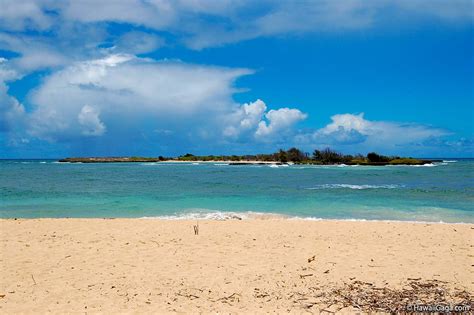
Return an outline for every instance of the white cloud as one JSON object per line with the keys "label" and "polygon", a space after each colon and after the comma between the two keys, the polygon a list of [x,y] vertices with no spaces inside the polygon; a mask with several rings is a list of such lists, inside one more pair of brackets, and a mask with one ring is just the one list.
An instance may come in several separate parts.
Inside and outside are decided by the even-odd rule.
{"label": "white cloud", "polygon": [[20,76],[15,70],[10,67],[8,60],[4,58],[0,58],[0,132],[9,131],[16,127],[18,127],[22,124],[25,112],[23,105],[19,103],[17,99],[12,96],[8,94],[8,88],[6,84],[7,81],[14,80],[18,79]]}
{"label": "white cloud", "polygon": [[288,138],[288,131],[298,122],[306,118],[308,116],[297,109],[283,108],[267,111],[267,105],[259,99],[254,102],[241,105],[232,113],[225,117],[226,126],[223,132],[224,136],[235,140],[238,139],[247,141],[258,140],[256,141],[275,142],[281,141],[284,138]]}
{"label": "white cloud", "polygon": [[112,51],[116,52],[120,52],[132,54],[140,54],[154,51],[165,44],[165,41],[159,36],[142,32],[132,31],[120,36],[112,50]]}
{"label": "white cloud", "polygon": [[[145,27],[150,30],[169,33],[175,42],[185,43],[190,48],[199,49],[261,37],[294,34],[349,31],[373,28],[380,28],[387,24],[392,24],[407,27],[414,24],[409,22],[422,23],[428,19],[444,23],[472,23],[474,15],[471,0],[430,0],[403,0],[399,1],[383,0],[357,0],[337,1],[329,0],[307,1],[286,1],[270,0],[258,2],[248,0],[232,1],[117,0],[111,1],[80,0],[2,0],[2,10],[0,10],[0,30],[19,32],[30,30],[42,32],[47,31],[52,40],[42,49],[50,55],[63,55],[64,49],[68,52],[65,56],[76,55],[72,45],[88,58],[94,55],[101,40],[107,40],[105,23],[116,22],[132,25],[132,32],[126,33],[112,40],[111,46],[122,47],[117,52],[133,54],[147,52],[162,45],[162,41],[155,35],[134,31],[134,27]],[[28,51],[15,46],[17,52],[31,56],[39,50]],[[38,37],[38,42],[44,41],[43,35],[29,35],[31,43],[34,37]],[[127,40],[134,42],[138,45],[127,45]]]}
{"label": "white cloud", "polygon": [[236,78],[253,73],[248,69],[237,69],[189,64],[177,61],[156,61],[125,54],[115,54],[98,59],[75,63],[44,78],[40,86],[28,96],[34,108],[33,112],[23,113],[26,132],[18,136],[28,135],[33,138],[50,141],[57,141],[69,143],[82,142],[84,138],[107,138],[110,143],[132,141],[137,144],[144,141],[153,141],[180,143],[199,143],[205,141],[219,142],[228,140],[252,142],[257,141],[274,142],[293,134],[290,130],[299,121],[307,116],[297,109],[283,108],[267,111],[267,105],[260,99],[253,102],[240,105],[232,101],[233,94],[240,91],[233,87]]}
{"label": "white cloud", "polygon": [[330,134],[335,132],[341,129],[345,131],[351,131],[356,130],[354,131],[360,132],[364,134],[370,132],[371,122],[364,119],[364,114],[362,113],[357,115],[349,114],[343,114],[335,115],[331,117],[332,123],[328,124],[327,126],[320,130],[321,133],[326,134]]}
{"label": "white cloud", "polygon": [[106,130],[104,123],[100,121],[99,115],[99,111],[95,108],[86,104],[81,110],[78,116],[78,120],[79,124],[83,127],[82,130],[82,134],[88,136],[100,136],[104,134]]}
{"label": "white cloud", "polygon": [[[188,64],[176,61],[156,61],[123,54],[117,54],[98,59],[76,63],[47,77],[31,96],[32,103],[36,106],[36,110],[29,115],[29,133],[37,138],[48,139],[72,138],[82,133],[85,121],[90,134],[101,135],[106,128],[88,128],[92,126],[107,125],[107,133],[114,133],[123,127],[115,122],[122,121],[132,130],[138,130],[144,125],[153,124],[155,129],[159,124],[182,125],[189,121],[187,129],[192,130],[199,121],[214,129],[217,123],[232,112],[234,105],[231,97],[236,91],[232,84],[238,77],[252,73],[250,69],[236,69]],[[87,104],[94,104],[94,111],[83,107]],[[101,120],[95,120],[95,113],[101,113]],[[82,116],[87,117],[81,122],[77,118]],[[159,129],[169,129],[166,125]]]}
{"label": "white cloud", "polygon": [[365,119],[363,113],[355,115],[353,114],[339,114],[331,117],[332,122],[324,127],[312,133],[298,136],[299,143],[310,143],[316,146],[356,146],[360,149],[376,150],[377,149],[397,151],[400,146],[407,147],[414,144],[428,140],[450,135],[450,132],[439,128],[418,124],[381,121],[373,121]]}
{"label": "white cloud", "polygon": [[244,114],[244,118],[240,121],[240,126],[245,129],[248,129],[253,127],[258,123],[266,109],[267,108],[265,104],[262,100],[258,99],[258,100],[252,103],[243,105],[242,108]]}
{"label": "white cloud", "polygon": [[103,22],[108,21],[126,23],[145,26],[156,29],[161,29],[172,24],[175,19],[176,12],[172,1],[155,1],[125,0],[103,1],[99,3],[94,0],[80,0],[82,1],[68,0],[63,4],[61,11],[63,18],[85,23]]}
{"label": "white cloud", "polygon": [[472,23],[474,15],[471,0],[445,1],[441,0],[427,1],[421,0],[401,1],[379,0],[352,0],[344,1],[320,0],[318,1],[269,1],[263,2],[257,11],[248,7],[249,2],[240,2],[238,6],[232,7],[230,11],[220,11],[218,16],[226,22],[220,23],[206,23],[205,19],[197,20],[188,27],[188,23],[182,23],[182,28],[189,34],[193,34],[184,39],[185,43],[193,49],[199,49],[247,40],[262,37],[285,35],[299,35],[309,33],[334,33],[347,32],[371,29],[379,29],[387,25],[396,25],[400,28],[408,28],[412,25],[428,20],[433,20],[438,23]]}
{"label": "white cloud", "polygon": [[261,121],[258,125],[255,135],[259,138],[273,136],[277,135],[281,132],[287,131],[296,123],[302,120],[306,119],[307,115],[296,109],[284,108],[276,110],[271,110],[264,116],[269,122]]}
{"label": "white cloud", "polygon": [[[93,54],[98,55],[100,52],[93,47],[93,49],[82,47],[87,45],[83,42],[81,43],[74,40],[75,35],[70,37],[69,39],[31,35],[14,35],[7,33],[2,33],[0,29],[0,49],[14,52],[20,55],[10,60],[11,64],[19,71],[26,73],[38,70],[48,69],[60,67],[69,64],[75,60],[83,58],[89,54]],[[94,37],[84,33],[84,41],[94,42]]]}
{"label": "white cloud", "polygon": [[22,122],[25,112],[24,107],[13,97],[8,94],[6,85],[2,82],[0,82],[0,132],[10,131],[12,129],[19,126]]}
{"label": "white cloud", "polygon": [[0,29],[5,29],[14,31],[27,29],[38,30],[44,30],[50,28],[53,22],[51,18],[44,11],[47,2],[39,0],[1,0],[0,21]]}
{"label": "white cloud", "polygon": [[224,130],[224,136],[231,137],[238,137],[241,133],[249,131],[254,131],[258,124],[262,118],[267,108],[266,104],[261,100],[259,99],[254,102],[244,104],[237,109],[232,115],[229,115],[229,121],[228,126]]}
{"label": "white cloud", "polygon": [[18,79],[22,77],[21,76],[12,66],[10,62],[5,58],[1,58],[0,56],[0,82],[13,81]]}

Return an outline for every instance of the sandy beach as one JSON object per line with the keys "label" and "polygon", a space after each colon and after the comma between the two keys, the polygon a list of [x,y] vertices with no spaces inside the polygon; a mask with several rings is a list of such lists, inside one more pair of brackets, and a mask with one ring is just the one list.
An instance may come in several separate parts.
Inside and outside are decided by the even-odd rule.
{"label": "sandy beach", "polygon": [[439,224],[384,222],[316,221],[292,220],[259,220],[199,221],[199,235],[195,235],[193,228],[197,221],[138,219],[22,219],[18,220],[0,220],[0,313],[125,313],[179,312],[184,313],[210,312],[239,313],[289,312],[293,313],[333,311],[369,311],[376,303],[369,298],[404,303],[415,296],[420,302],[433,301],[434,295],[448,303],[472,302],[474,289],[474,224]]}

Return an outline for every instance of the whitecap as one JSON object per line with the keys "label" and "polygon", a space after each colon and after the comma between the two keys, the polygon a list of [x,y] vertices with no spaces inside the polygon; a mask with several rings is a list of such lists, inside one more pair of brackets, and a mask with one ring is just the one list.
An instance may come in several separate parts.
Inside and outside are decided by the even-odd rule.
{"label": "whitecap", "polygon": [[351,189],[355,190],[374,189],[394,189],[403,187],[403,186],[391,184],[381,185],[366,185],[344,184],[321,184],[323,185],[319,185],[312,187],[305,188],[305,189],[310,190],[331,189]]}

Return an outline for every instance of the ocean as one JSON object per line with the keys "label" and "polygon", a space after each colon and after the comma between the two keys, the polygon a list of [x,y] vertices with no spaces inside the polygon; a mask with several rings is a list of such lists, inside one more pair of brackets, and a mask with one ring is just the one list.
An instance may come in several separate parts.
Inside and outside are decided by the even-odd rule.
{"label": "ocean", "polygon": [[64,218],[68,217],[85,218],[134,217],[178,219],[186,218],[220,219],[236,216],[242,218],[272,215],[292,218],[315,219],[374,220],[388,220],[474,223],[474,159],[450,159],[442,162],[420,166],[319,166],[296,165],[286,166],[251,165],[233,166],[221,163],[138,163],[82,164],[59,163],[52,160],[0,160],[0,218]]}

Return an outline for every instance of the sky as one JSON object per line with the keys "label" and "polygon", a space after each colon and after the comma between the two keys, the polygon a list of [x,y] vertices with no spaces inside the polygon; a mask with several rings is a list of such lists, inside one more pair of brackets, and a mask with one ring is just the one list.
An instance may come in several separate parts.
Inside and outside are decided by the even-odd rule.
{"label": "sky", "polygon": [[244,154],[267,153],[296,146],[307,152],[328,147],[350,155],[375,151],[383,154],[422,157],[474,157],[474,5],[472,0],[315,0],[311,1],[141,0],[0,0],[0,158],[55,158],[73,156],[175,156],[187,153],[200,154]]}

